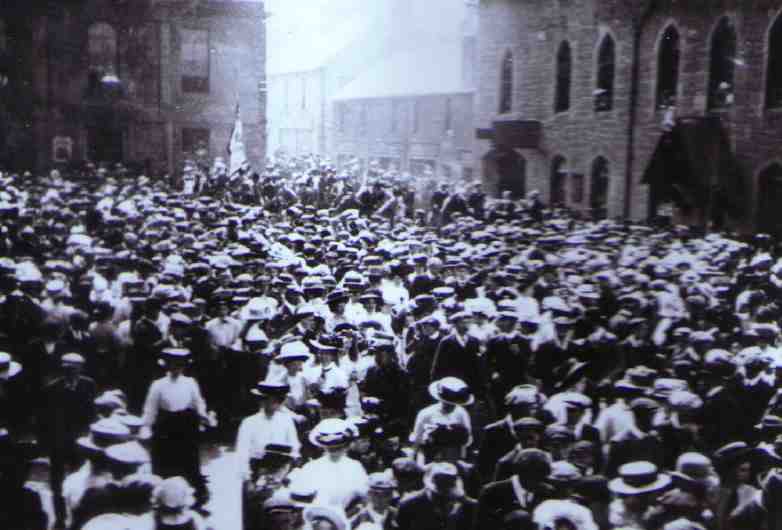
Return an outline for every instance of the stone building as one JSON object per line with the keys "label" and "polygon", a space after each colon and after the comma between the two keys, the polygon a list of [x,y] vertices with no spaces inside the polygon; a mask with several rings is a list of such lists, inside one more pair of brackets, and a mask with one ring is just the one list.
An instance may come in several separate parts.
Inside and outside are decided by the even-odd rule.
{"label": "stone building", "polygon": [[[475,48],[477,25],[477,5],[473,2],[423,3],[406,0],[394,2],[397,7],[392,17],[392,46],[388,54],[341,89],[333,99],[333,129],[331,149],[339,164],[357,157],[364,168],[372,161],[384,168],[394,167],[421,176],[427,169],[444,178],[471,178],[473,170],[473,111]],[[438,10],[442,18],[437,28],[426,22],[434,19],[428,11]]]}
{"label": "stone building", "polygon": [[704,223],[707,219],[739,228],[778,230],[768,212],[782,199],[782,149],[778,140],[782,131],[782,45],[781,0],[700,2],[605,0],[481,0],[478,81],[476,104],[477,161],[490,187],[522,193],[537,187],[546,200],[602,216],[624,216],[638,219],[672,209],[678,221]]}
{"label": "stone building", "polygon": [[[61,2],[31,2],[25,15],[14,14],[13,24],[27,25],[26,41],[19,44],[31,48],[29,62],[19,67],[28,73],[11,82],[29,82],[26,91],[32,105],[27,121],[31,133],[35,164],[40,168],[85,162],[134,164],[155,175],[179,170],[182,160],[202,146],[212,156],[225,155],[238,103],[245,128],[245,141],[251,161],[260,165],[265,156],[265,40],[263,3],[259,1],[171,0],[70,0]],[[10,25],[0,10],[0,27]]]}

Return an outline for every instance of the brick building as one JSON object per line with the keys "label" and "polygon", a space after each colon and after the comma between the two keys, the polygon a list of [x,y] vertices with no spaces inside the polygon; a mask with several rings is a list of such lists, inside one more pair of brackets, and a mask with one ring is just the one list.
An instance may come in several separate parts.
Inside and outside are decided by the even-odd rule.
{"label": "brick building", "polygon": [[[388,53],[345,85],[333,98],[330,150],[339,165],[355,157],[366,167],[369,162],[376,161],[384,168],[392,167],[420,175],[427,169],[444,178],[470,177],[473,170],[473,111],[475,44],[477,25],[477,5],[473,2],[442,1],[423,3],[406,0],[396,0],[388,4],[392,6],[387,23]],[[427,22],[433,20],[432,12],[440,14],[440,23],[435,27]]]}
{"label": "brick building", "polygon": [[[254,163],[261,163],[265,156],[265,40],[263,3],[258,1],[124,0],[71,0],[60,2],[31,2],[25,13],[13,13],[13,24],[26,27],[16,44],[32,50],[13,83],[26,83],[26,93],[33,103],[27,121],[31,134],[33,161],[39,168],[77,163],[88,160],[100,163],[134,163],[155,174],[179,170],[182,159],[201,146],[208,148],[210,156],[224,155],[234,119],[236,103],[240,104],[249,156]],[[0,27],[10,25],[0,10]]]}
{"label": "brick building", "polygon": [[770,213],[782,197],[782,150],[778,140],[782,131],[782,24],[779,16],[782,0],[698,2],[606,0],[482,0],[480,10],[479,75],[476,110],[479,144],[476,155],[486,181],[496,190],[506,189],[520,193],[537,187],[547,200],[603,215],[642,218],[672,206],[678,220],[697,223],[728,211],[726,222],[741,229],[755,227],[777,231]]}

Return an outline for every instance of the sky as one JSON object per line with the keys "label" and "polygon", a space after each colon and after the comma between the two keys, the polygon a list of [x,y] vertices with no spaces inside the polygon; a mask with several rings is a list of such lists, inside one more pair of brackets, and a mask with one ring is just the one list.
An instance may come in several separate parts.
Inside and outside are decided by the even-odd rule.
{"label": "sky", "polygon": [[268,13],[267,24],[267,69],[269,73],[302,70],[310,66],[314,67],[336,53],[370,25],[373,20],[381,13],[387,0],[267,0],[265,7]]}
{"label": "sky", "polygon": [[440,32],[457,33],[461,30],[460,24],[464,14],[464,0],[266,0],[265,8],[269,15],[267,19],[267,72],[271,74],[304,70],[317,67],[353,41],[363,32],[371,28],[375,21],[388,21],[391,3],[409,6],[402,11],[409,14],[410,23],[405,25],[415,34],[431,36]]}

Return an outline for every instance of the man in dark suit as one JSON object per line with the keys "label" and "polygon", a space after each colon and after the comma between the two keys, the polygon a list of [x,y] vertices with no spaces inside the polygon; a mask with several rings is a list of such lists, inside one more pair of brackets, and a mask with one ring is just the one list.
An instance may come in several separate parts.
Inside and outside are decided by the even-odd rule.
{"label": "man in dark suit", "polygon": [[440,322],[434,317],[430,316],[417,322],[415,336],[411,343],[409,348],[413,353],[407,363],[407,371],[410,381],[410,390],[409,401],[412,421],[416,412],[432,402],[427,386],[432,382],[431,373],[437,347],[442,337],[440,330]]}
{"label": "man in dark suit", "polygon": [[517,457],[513,464],[514,473],[509,479],[493,482],[485,486],[479,498],[478,509],[474,529],[478,530],[494,528],[501,528],[504,517],[514,511],[519,509],[532,513],[537,505],[551,497],[553,490],[544,482],[551,472],[550,457],[543,451],[536,449],[524,449],[518,453]]}
{"label": "man in dark suit", "polygon": [[467,335],[471,321],[469,314],[465,312],[458,312],[451,316],[450,321],[454,328],[452,333],[441,339],[436,352],[432,368],[432,380],[436,381],[445,377],[455,377],[464,381],[475,395],[477,400],[482,398],[485,391],[483,366],[479,357],[480,343],[475,337]]}
{"label": "man in dark suit", "polygon": [[454,464],[445,462],[437,462],[429,465],[424,478],[425,489],[406,496],[400,504],[396,519],[396,530],[414,530],[444,528],[451,530],[471,530],[477,504],[475,500],[465,495],[458,469]]}
{"label": "man in dark suit", "polygon": [[[480,476],[486,481],[491,480],[494,475],[497,464],[501,458],[509,452],[526,437],[529,430],[536,431],[541,435],[546,425],[554,422],[553,414],[541,408],[545,398],[534,385],[519,385],[509,392],[504,401],[508,411],[508,415],[496,422],[487,425],[483,431],[482,439],[477,465]],[[521,443],[526,448],[530,448],[529,443]]]}
{"label": "man in dark suit", "polygon": [[94,401],[96,397],[96,385],[92,379],[81,375],[85,360],[80,354],[70,353],[63,356],[61,362],[63,376],[54,380],[43,389],[38,416],[38,440],[50,456],[50,474],[55,510],[58,521],[62,521],[65,516],[65,507],[62,495],[62,484],[67,468],[74,466],[77,460],[76,440],[87,432],[94,417]]}

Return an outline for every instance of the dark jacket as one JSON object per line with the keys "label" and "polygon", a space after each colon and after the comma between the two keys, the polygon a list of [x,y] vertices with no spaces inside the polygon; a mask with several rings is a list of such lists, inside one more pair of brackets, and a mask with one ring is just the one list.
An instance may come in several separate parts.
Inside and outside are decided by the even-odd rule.
{"label": "dark jacket", "polygon": [[94,417],[94,402],[96,395],[96,385],[92,379],[84,376],[79,376],[74,387],[72,389],[65,378],[59,378],[53,381],[43,389],[38,416],[39,441],[50,447],[60,447],[64,444],[70,445],[80,436],[87,432]]}
{"label": "dark jacket", "polygon": [[459,378],[468,385],[472,393],[477,397],[485,393],[484,376],[484,370],[479,356],[480,344],[476,338],[469,336],[464,337],[465,345],[460,344],[455,335],[448,335],[441,340],[438,346],[432,369],[432,380],[435,381],[449,376]]}
{"label": "dark jacket", "polygon": [[460,507],[448,514],[443,513],[442,509],[434,502],[427,491],[423,490],[404,498],[400,504],[396,520],[396,529],[401,530],[471,530],[478,502],[468,497],[463,498]]}
{"label": "dark jacket", "polygon": [[533,492],[529,492],[529,499],[519,499],[516,494],[512,478],[490,483],[484,487],[479,499],[477,514],[474,529],[477,530],[501,528],[503,518],[511,512],[521,509],[532,513],[535,507],[545,500],[551,497],[551,492],[547,487]]}

